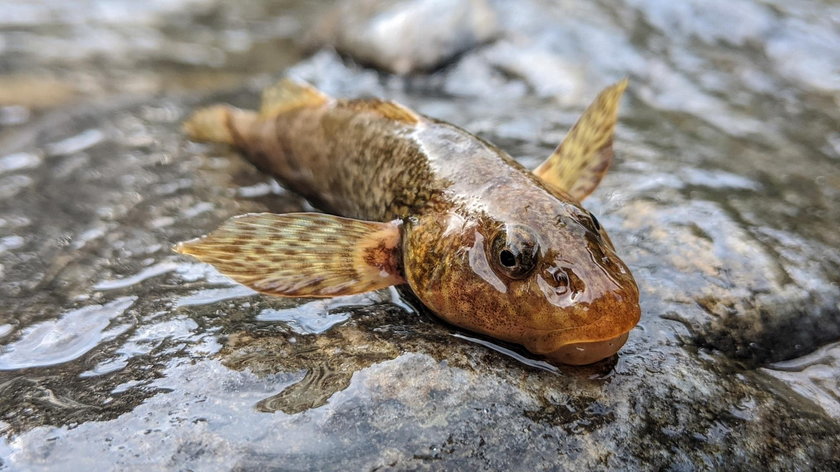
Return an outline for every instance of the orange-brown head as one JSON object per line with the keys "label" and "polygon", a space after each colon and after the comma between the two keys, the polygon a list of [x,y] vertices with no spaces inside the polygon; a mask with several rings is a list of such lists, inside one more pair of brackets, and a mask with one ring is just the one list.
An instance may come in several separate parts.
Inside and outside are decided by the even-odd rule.
{"label": "orange-brown head", "polygon": [[409,220],[404,229],[403,258],[405,279],[422,302],[447,321],[464,328],[525,346],[529,351],[565,364],[589,364],[616,353],[640,318],[638,289],[630,271],[617,255],[609,238],[594,216],[562,193],[536,187],[512,190],[507,186],[482,199],[498,203],[475,207],[457,206],[438,212],[433,211]]}
{"label": "orange-brown head", "polygon": [[[579,203],[597,187],[610,164],[618,102],[627,84],[625,80],[602,91],[554,153],[532,173],[522,168],[501,151],[489,145],[479,146],[468,180],[454,174],[450,192],[405,225],[403,241],[404,277],[424,304],[455,325],[526,346],[528,350],[566,364],[588,364],[613,355],[625,343],[628,333],[640,319],[639,291],[629,269],[616,254],[611,241],[595,217]],[[494,172],[478,154],[493,151],[510,165],[510,173]],[[461,154],[460,160],[471,159]]]}

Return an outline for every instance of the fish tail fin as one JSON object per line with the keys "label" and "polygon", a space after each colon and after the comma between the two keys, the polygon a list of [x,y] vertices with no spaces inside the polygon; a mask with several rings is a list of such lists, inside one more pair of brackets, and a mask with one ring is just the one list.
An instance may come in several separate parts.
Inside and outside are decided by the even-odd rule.
{"label": "fish tail fin", "polygon": [[257,120],[258,116],[254,111],[243,110],[226,105],[214,105],[196,110],[183,124],[182,129],[189,138],[196,141],[213,142],[231,144],[236,144],[236,135],[241,133],[236,130],[247,129]]}
{"label": "fish tail fin", "polygon": [[330,97],[308,84],[286,78],[281,80],[274,85],[265,89],[262,96],[262,100],[260,112],[260,117],[272,117],[295,109],[307,107],[316,107],[322,105],[330,100]]}
{"label": "fish tail fin", "polygon": [[330,97],[307,84],[289,79],[283,79],[263,92],[261,108],[259,112],[239,109],[228,105],[215,105],[200,109],[193,113],[183,124],[183,130],[190,139],[197,141],[214,142],[238,145],[238,136],[247,135],[253,124],[261,118],[270,118],[295,109],[306,107],[317,107],[329,101]]}

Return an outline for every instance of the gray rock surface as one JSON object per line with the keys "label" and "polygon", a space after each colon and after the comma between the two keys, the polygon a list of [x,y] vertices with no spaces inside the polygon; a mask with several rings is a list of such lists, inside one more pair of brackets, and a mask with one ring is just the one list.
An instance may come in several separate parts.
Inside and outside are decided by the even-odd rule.
{"label": "gray rock surface", "polygon": [[487,0],[346,0],[339,3],[317,26],[308,40],[313,46],[330,45],[338,51],[351,57],[358,62],[372,65],[392,73],[401,74],[434,70],[452,60],[458,55],[492,39],[498,34],[499,28],[495,10]]}
{"label": "gray rock surface", "polygon": [[[0,350],[0,470],[238,469],[279,470],[456,469],[568,470],[617,469],[829,470],[840,467],[840,367],[837,343],[840,338],[840,215],[838,35],[830,19],[840,13],[831,2],[699,1],[553,2],[494,2],[503,33],[497,41],[470,51],[435,74],[398,78],[359,66],[326,50],[276,73],[302,77],[336,96],[374,95],[397,99],[421,112],[456,123],[496,143],[531,167],[547,156],[598,89],[623,76],[631,77],[616,140],[618,162],[586,205],[596,213],[640,283],[643,318],[618,356],[588,368],[557,368],[442,324],[394,290],[323,301],[276,299],[257,295],[204,266],[171,253],[170,244],[211,230],[229,216],[252,211],[295,212],[309,207],[224,148],[187,143],[177,130],[180,120],[197,105],[221,100],[254,107],[266,65],[239,91],[212,94],[114,95],[113,86],[94,86],[86,93],[100,100],[54,108],[26,97],[0,107]],[[107,84],[114,78],[81,58],[59,63],[24,49],[4,63],[19,77],[39,76],[44,70],[96,76],[91,84]],[[148,31],[164,30],[174,10],[201,24],[196,8],[222,8],[209,0],[149,7]],[[44,18],[35,14],[32,24],[2,25],[3,45],[22,31],[35,37],[61,38],[65,30],[39,26]],[[241,63],[265,57],[258,47],[220,64],[198,64],[197,69],[241,71]],[[120,17],[102,28],[118,29]],[[121,63],[104,53],[105,65]]]}

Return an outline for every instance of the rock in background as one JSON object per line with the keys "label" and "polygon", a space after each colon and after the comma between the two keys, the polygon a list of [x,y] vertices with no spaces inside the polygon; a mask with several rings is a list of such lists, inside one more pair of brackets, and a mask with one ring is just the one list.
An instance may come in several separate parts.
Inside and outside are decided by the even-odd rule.
{"label": "rock in background", "polygon": [[313,33],[307,40],[311,47],[327,45],[363,64],[369,64],[389,72],[402,75],[414,72],[432,71],[453,60],[459,55],[493,39],[500,32],[495,10],[487,0],[350,0],[341,2],[317,25]]}

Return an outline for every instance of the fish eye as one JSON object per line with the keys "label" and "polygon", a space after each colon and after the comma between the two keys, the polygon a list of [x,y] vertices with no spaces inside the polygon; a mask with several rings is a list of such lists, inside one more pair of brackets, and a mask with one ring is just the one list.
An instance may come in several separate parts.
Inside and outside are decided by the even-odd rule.
{"label": "fish eye", "polygon": [[502,265],[507,268],[511,268],[515,266],[517,262],[516,257],[513,252],[507,249],[503,249],[499,255],[499,260]]}
{"label": "fish eye", "polygon": [[496,235],[492,243],[492,250],[494,265],[501,274],[513,279],[524,278],[533,270],[537,262],[539,251],[539,246],[533,233],[527,227],[516,225],[510,225]]}

